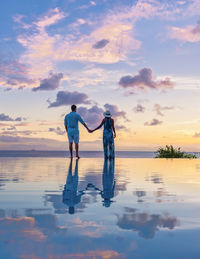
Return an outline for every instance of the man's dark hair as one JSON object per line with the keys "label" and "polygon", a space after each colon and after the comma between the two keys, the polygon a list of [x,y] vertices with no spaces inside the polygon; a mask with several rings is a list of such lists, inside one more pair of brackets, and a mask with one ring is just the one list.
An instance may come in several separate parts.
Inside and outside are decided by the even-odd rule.
{"label": "man's dark hair", "polygon": [[74,111],[75,111],[77,107],[75,107],[77,106],[73,104],[71,107],[71,110]]}

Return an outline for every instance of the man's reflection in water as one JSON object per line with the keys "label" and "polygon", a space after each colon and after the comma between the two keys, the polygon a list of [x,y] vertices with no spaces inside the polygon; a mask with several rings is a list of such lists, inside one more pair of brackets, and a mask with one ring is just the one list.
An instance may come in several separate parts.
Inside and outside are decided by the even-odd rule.
{"label": "man's reflection in water", "polygon": [[75,210],[74,206],[79,203],[80,203],[81,199],[81,196],[85,193],[82,191],[77,192],[78,184],[78,162],[79,160],[77,158],[74,173],[74,175],[72,175],[72,163],[73,159],[71,159],[69,167],[68,172],[66,183],[64,187],[63,194],[63,203],[65,203],[69,208],[69,214],[74,214]]}
{"label": "man's reflection in water", "polygon": [[[103,191],[101,191],[101,196],[104,200],[103,201],[103,206],[107,207],[111,207],[110,206],[113,201],[111,200],[114,196],[115,183],[114,174],[114,159],[105,159],[104,162],[103,174],[102,179],[103,187]],[[109,167],[108,165],[109,163]]]}

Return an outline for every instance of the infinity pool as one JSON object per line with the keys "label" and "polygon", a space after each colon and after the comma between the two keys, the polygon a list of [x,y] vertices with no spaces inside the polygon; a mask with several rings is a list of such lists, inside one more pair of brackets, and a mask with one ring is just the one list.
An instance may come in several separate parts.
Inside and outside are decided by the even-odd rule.
{"label": "infinity pool", "polygon": [[146,159],[118,158],[114,161],[105,161],[101,158],[83,158],[78,161],[64,158],[0,158],[0,259],[20,258],[29,259],[101,258],[136,258],[161,259],[200,258],[200,159],[192,160],[176,159],[172,160],[158,159]]}

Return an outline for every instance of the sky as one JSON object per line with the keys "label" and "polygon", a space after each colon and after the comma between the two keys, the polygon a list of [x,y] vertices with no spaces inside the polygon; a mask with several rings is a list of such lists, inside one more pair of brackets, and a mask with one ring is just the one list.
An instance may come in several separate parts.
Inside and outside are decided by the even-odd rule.
{"label": "sky", "polygon": [[[65,115],[70,112],[71,105],[76,104],[80,115],[92,130],[100,124],[105,110],[110,110],[114,118],[117,135],[115,142],[117,150],[154,150],[169,143],[186,151],[200,151],[200,120],[198,114],[200,107],[199,97],[200,77],[199,73],[200,61],[200,0],[100,0],[96,1],[76,0],[8,0],[1,3],[0,18],[0,141],[0,149],[11,150],[25,150],[29,149],[46,150],[66,150],[68,146],[67,137],[63,123]],[[82,150],[102,150],[102,130],[89,134],[84,127],[80,124],[80,146]]]}

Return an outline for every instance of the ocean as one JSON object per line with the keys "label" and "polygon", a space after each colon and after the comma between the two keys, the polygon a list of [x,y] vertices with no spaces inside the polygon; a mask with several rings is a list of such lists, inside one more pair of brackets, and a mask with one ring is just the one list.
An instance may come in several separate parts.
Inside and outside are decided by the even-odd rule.
{"label": "ocean", "polygon": [[[53,157],[58,157],[62,158],[65,157],[69,157],[69,153],[67,149],[67,151],[49,151],[29,150],[0,150],[0,157]],[[154,158],[155,156],[155,152],[151,151],[116,151],[115,154],[116,158]],[[81,158],[101,158],[104,156],[103,151],[80,151],[79,153]],[[200,153],[198,152],[193,152],[198,158],[200,157]]]}

